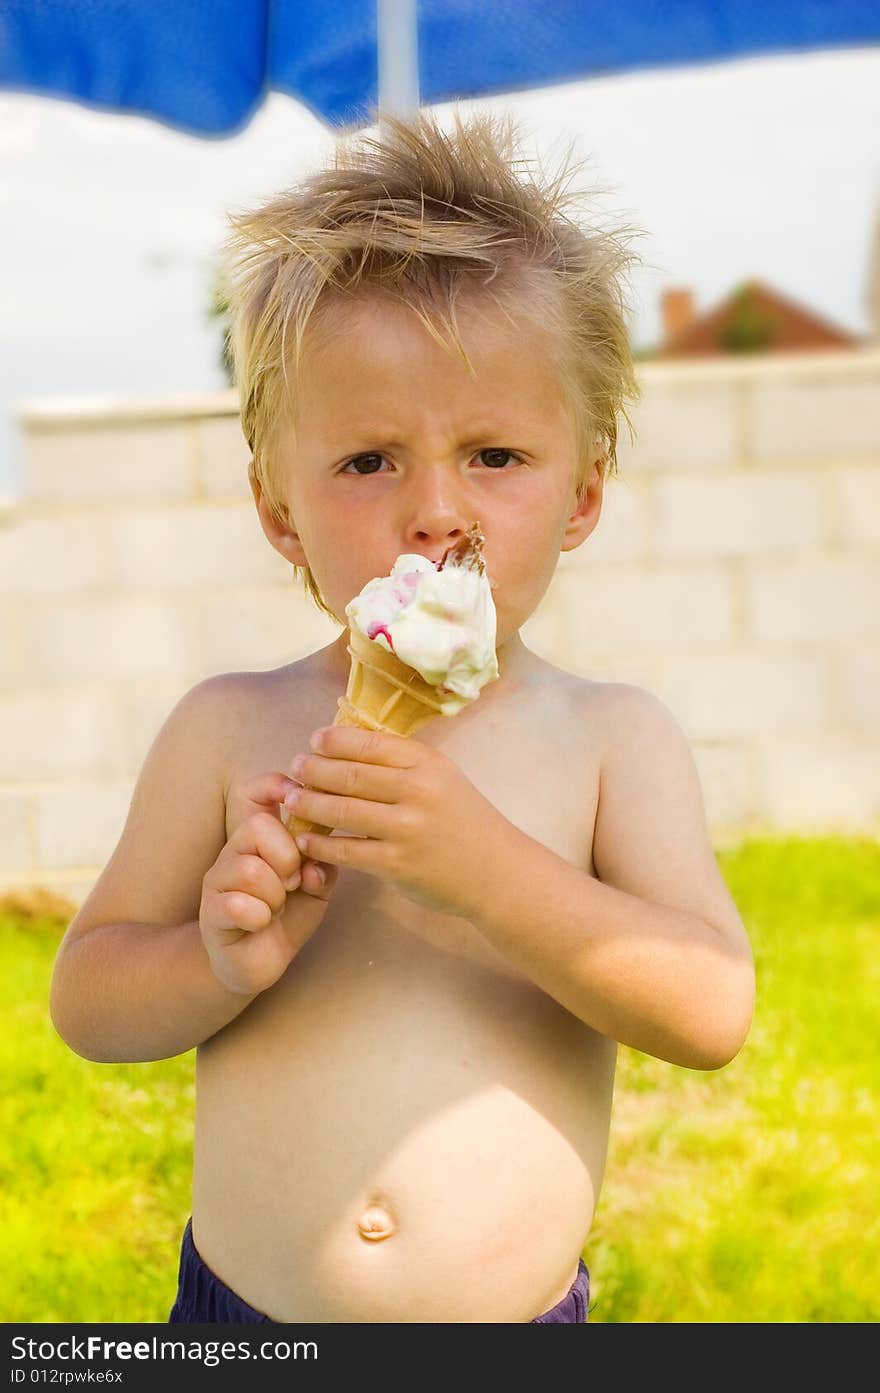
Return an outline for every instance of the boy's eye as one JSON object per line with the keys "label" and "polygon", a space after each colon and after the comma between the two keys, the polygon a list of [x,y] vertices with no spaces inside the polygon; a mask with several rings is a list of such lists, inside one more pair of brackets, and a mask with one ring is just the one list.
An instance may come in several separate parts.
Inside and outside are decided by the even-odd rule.
{"label": "boy's eye", "polygon": [[381,463],[382,456],[374,454],[368,454],[356,457],[348,462],[343,468],[343,472],[348,471],[349,467],[354,467],[354,472],[365,475],[375,473],[377,469],[371,468],[362,470],[358,467],[365,462],[376,462]]}
{"label": "boy's eye", "polygon": [[518,458],[510,451],[503,448],[490,448],[480,452],[481,457],[485,457],[484,462],[489,468],[498,469],[502,469],[504,457],[511,459]]}
{"label": "boy's eye", "polygon": [[[506,472],[505,460],[517,460],[518,456],[508,449],[495,447],[482,450],[477,457],[482,460],[486,467],[497,472]],[[377,472],[384,457],[379,454],[371,453],[359,455],[348,462],[343,468],[343,472],[348,471],[350,467],[363,478]],[[361,470],[360,466],[366,462],[370,467]]]}

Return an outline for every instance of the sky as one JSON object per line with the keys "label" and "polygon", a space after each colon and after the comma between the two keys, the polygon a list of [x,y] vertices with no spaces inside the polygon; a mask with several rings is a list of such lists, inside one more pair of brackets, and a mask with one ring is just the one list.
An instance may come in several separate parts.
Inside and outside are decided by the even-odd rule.
{"label": "sky", "polygon": [[[879,47],[778,56],[635,72],[458,104],[461,110],[511,111],[520,123],[524,153],[554,169],[571,142],[584,167],[577,181],[603,225],[635,229],[630,246],[640,259],[628,286],[633,344],[645,348],[660,338],[659,300],[665,287],[690,286],[699,309],[709,309],[742,280],[757,277],[849,330],[869,332],[867,291],[872,241],[880,210],[880,51]],[[22,485],[17,410],[26,401],[187,395],[221,388],[220,331],[207,312],[217,251],[226,231],[226,214],[256,204],[290,186],[331,154],[334,132],[293,99],[272,93],[242,132],[231,138],[198,138],[137,115],[99,112],[65,100],[0,91],[0,324],[0,496],[17,497]],[[435,110],[448,120],[451,105]]]}

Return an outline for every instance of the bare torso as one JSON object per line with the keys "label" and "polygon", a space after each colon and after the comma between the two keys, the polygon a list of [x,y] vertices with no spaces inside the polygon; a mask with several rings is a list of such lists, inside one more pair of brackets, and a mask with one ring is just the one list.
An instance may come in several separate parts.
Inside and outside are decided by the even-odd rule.
{"label": "bare torso", "polygon": [[[424,910],[372,877],[343,869],[322,923],[281,980],[198,1050],[193,1215],[193,1240],[208,1266],[250,1304],[279,1321],[354,1322],[528,1322],[561,1300],[573,1282],[603,1178],[617,1046],[583,1024],[509,964],[465,919]],[[512,823],[590,874],[599,781],[599,702],[603,684],[583,681],[535,658],[530,675],[504,700],[448,722],[440,717],[413,737],[446,753]],[[253,674],[252,719],[229,753],[231,779],[287,768],[315,728],[331,722],[339,690],[317,679],[308,659],[278,673]]]}

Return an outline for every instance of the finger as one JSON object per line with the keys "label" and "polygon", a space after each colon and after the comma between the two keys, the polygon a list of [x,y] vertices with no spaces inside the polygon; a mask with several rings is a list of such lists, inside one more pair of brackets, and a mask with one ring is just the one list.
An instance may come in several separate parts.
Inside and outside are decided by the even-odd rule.
{"label": "finger", "polygon": [[282,805],[281,810],[281,821],[291,837],[295,837],[300,831],[316,830],[324,834],[329,835],[333,828],[311,822],[307,819],[298,818],[293,810],[287,808]]}
{"label": "finger", "polygon": [[266,927],[274,916],[272,910],[262,899],[239,890],[217,891],[212,897],[210,920],[215,931],[221,934],[237,930],[248,933],[256,932]]}
{"label": "finger", "polygon": [[290,791],[285,801],[285,808],[297,818],[320,827],[343,830],[353,834],[381,839],[389,836],[393,830],[395,813],[399,815],[399,809],[388,803],[378,803],[359,798],[351,798],[304,787]]}
{"label": "finger", "polygon": [[316,730],[310,740],[311,751],[333,758],[353,760],[362,763],[383,765],[400,769],[412,768],[417,763],[424,748],[415,741],[384,731],[374,731],[352,726],[336,725]]}
{"label": "finger", "polygon": [[[285,906],[287,890],[280,876],[261,857],[251,854],[231,856],[218,864],[213,881],[213,888],[219,892],[240,891],[264,901],[273,913],[278,913]],[[301,876],[298,868],[294,875],[298,887]]]}
{"label": "finger", "polygon": [[346,867],[368,873],[376,874],[382,871],[387,860],[387,850],[382,843],[369,838],[328,836],[314,832],[298,834],[297,842],[304,857],[335,867]]}
{"label": "finger", "polygon": [[401,768],[390,768],[384,765],[366,764],[344,759],[334,759],[317,755],[299,756],[291,770],[294,782],[283,799],[286,806],[293,807],[299,786],[306,786],[320,791],[391,804],[399,801],[403,791],[405,775]]}
{"label": "finger", "polygon": [[302,890],[315,898],[329,900],[338,877],[338,867],[309,860],[303,864],[302,875]]}
{"label": "finger", "polygon": [[235,793],[242,803],[245,818],[262,809],[277,809],[293,782],[290,776],[276,771],[255,776],[245,781],[235,789]]}
{"label": "finger", "polygon": [[266,811],[253,815],[237,827],[227,843],[227,853],[233,857],[256,856],[266,863],[283,884],[300,870],[301,857],[295,843],[279,819]]}

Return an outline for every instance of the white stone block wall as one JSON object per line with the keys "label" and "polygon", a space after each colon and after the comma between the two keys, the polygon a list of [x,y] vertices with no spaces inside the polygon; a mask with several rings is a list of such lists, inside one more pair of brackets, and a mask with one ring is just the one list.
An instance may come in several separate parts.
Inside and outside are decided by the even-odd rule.
{"label": "white stone block wall", "polygon": [[[546,658],[580,675],[647,686],[669,705],[692,743],[716,845],[756,832],[877,832],[880,827],[880,352],[863,351],[640,366],[642,401],[634,410],[635,444],[622,432],[619,477],[607,480],[599,528],[577,552],[564,554],[546,597],[523,631],[526,642]],[[232,392],[175,401],[34,404],[21,415],[25,483],[22,497],[0,508],[0,890],[44,886],[80,903],[116,844],[139,768],[162,721],[182,694],[208,674],[284,664],[332,640],[339,629],[310,603],[261,532],[247,482],[247,456]]]}

